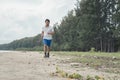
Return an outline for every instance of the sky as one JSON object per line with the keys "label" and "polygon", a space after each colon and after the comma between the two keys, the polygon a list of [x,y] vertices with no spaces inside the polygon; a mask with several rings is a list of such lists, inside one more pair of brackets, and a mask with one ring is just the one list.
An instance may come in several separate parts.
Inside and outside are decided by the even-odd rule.
{"label": "sky", "polygon": [[58,22],[60,22],[64,16],[66,16],[68,12],[69,11],[75,7],[76,0],[0,0],[0,44],[3,44],[8,43],[14,40],[20,39],[26,37],[31,37],[41,33],[41,29],[44,25],[44,20],[48,18],[49,19],[51,20],[51,26]]}

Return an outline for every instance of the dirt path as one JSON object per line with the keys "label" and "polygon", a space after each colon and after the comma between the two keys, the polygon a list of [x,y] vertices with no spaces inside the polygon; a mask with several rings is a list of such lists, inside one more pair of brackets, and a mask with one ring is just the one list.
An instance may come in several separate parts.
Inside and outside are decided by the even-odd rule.
{"label": "dirt path", "polygon": [[[39,54],[39,52],[22,52],[13,51],[9,52],[0,52],[0,80],[69,80],[64,78],[52,76],[50,74],[56,71],[56,66],[58,66],[63,70],[70,73],[76,72],[82,74],[83,76],[90,75],[100,75],[110,77],[115,77],[120,78],[120,76],[115,74],[111,74],[102,72],[98,72],[92,69],[86,68],[77,68],[71,67],[71,64],[69,63],[64,63],[64,61],[69,60],[69,57],[59,57],[55,55],[52,55],[51,58],[47,59],[44,59],[42,54]],[[115,79],[118,80],[120,79]]]}

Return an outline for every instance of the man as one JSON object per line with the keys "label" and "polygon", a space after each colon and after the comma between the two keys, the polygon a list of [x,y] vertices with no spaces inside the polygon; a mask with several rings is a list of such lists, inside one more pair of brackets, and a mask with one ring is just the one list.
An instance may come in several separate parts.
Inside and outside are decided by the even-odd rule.
{"label": "man", "polygon": [[44,55],[45,59],[47,56],[49,59],[50,53],[50,49],[52,38],[53,33],[54,35],[54,30],[50,25],[50,21],[51,20],[47,19],[45,21],[45,25],[46,26],[42,27],[42,34],[41,34],[43,39],[44,47]]}

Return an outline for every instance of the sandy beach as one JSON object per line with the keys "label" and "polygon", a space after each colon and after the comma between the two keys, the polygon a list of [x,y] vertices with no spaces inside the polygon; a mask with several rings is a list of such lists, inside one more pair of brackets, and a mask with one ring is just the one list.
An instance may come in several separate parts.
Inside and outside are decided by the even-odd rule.
{"label": "sandy beach", "polygon": [[52,62],[52,59],[44,59],[41,53],[40,55],[38,52],[18,52],[14,51],[10,52],[5,51],[1,53],[0,54],[0,80],[65,80],[60,78],[55,77],[51,77],[50,74],[53,70],[54,72],[56,68],[55,69],[55,65],[52,65],[56,62]]}

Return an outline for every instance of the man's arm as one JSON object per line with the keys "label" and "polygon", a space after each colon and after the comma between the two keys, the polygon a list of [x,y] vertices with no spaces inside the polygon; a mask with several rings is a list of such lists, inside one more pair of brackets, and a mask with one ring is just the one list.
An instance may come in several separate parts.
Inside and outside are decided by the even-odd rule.
{"label": "man's arm", "polygon": [[42,31],[41,35],[42,39],[44,36],[44,27],[42,27]]}
{"label": "man's arm", "polygon": [[42,31],[41,35],[42,39],[44,35],[44,31]]}

